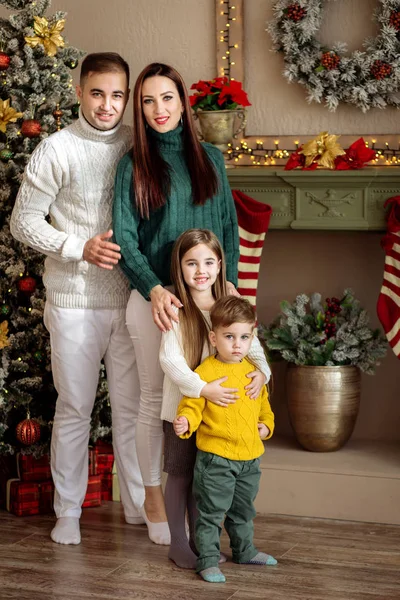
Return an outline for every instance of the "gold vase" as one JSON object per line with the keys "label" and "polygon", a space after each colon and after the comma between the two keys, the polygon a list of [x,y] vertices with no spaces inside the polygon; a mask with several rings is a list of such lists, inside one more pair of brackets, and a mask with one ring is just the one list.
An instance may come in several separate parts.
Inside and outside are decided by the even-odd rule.
{"label": "gold vase", "polygon": [[318,452],[328,452],[340,449],[349,439],[353,431],[359,410],[361,386],[361,377],[359,369],[353,366],[298,366],[290,364],[287,369],[286,380],[286,387],[289,417],[293,429],[298,442],[307,450]]}
{"label": "gold vase", "polygon": [[[199,121],[203,140],[216,146],[223,152],[228,149],[228,144],[232,142],[244,128],[246,124],[246,114],[244,109],[237,109],[235,110],[205,111],[197,111],[194,115]],[[237,120],[239,122],[238,126],[234,127]]]}

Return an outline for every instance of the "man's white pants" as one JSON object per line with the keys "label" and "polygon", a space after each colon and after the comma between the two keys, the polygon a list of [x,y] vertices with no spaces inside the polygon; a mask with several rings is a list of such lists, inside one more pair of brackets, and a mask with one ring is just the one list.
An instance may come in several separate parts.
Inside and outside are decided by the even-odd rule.
{"label": "man's white pants", "polygon": [[57,517],[80,517],[88,479],[88,447],[91,415],[97,390],[101,359],[105,364],[112,412],[113,444],[122,501],[126,517],[139,517],[139,509],[144,505],[144,490],[137,457],[135,437],[139,406],[139,384],[132,344],[125,323],[125,310],[59,308],[47,302],[45,307],[44,322],[50,334],[53,379],[58,395],[51,442],[51,466],[55,489],[54,509]]}

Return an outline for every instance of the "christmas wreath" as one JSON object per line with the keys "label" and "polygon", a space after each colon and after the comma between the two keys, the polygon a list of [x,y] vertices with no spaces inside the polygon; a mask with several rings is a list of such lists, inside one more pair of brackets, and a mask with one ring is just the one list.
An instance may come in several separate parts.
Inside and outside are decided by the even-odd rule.
{"label": "christmas wreath", "polygon": [[305,86],[308,92],[307,102],[324,102],[331,111],[335,111],[341,101],[357,106],[364,112],[374,107],[400,106],[400,0],[381,0],[373,16],[381,28],[376,38],[366,39],[363,45],[365,50],[346,55],[347,48],[345,43],[339,42],[328,48],[323,46],[315,37],[320,27],[323,15],[323,8],[329,0],[280,0],[274,3],[274,19],[268,24],[267,29],[274,42],[274,50],[283,52],[285,61],[284,76],[291,82],[297,82]]}

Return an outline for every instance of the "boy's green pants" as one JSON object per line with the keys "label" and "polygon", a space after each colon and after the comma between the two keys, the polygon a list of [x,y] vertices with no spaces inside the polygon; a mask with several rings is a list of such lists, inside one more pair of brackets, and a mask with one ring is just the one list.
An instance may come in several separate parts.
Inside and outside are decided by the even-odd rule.
{"label": "boy's green pants", "polygon": [[218,566],[220,555],[220,544],[221,524],[224,519],[224,527],[229,535],[233,561],[237,563],[244,563],[250,561],[258,552],[253,543],[253,520],[256,515],[253,503],[258,491],[261,472],[259,458],[247,461],[235,461],[224,458],[217,455],[199,450],[197,454],[194,476],[193,489],[199,514],[196,524],[196,545],[199,556],[196,567],[197,573],[209,567]]}

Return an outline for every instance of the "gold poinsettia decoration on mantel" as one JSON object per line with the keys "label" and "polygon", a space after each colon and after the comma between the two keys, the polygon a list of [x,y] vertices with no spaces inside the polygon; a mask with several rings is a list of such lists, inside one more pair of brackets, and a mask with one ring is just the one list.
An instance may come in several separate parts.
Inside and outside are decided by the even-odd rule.
{"label": "gold poinsettia decoration on mantel", "polygon": [[65,47],[65,42],[60,32],[64,29],[65,23],[65,19],[59,20],[53,25],[50,25],[48,20],[44,17],[34,16],[34,28],[35,36],[26,36],[25,40],[28,45],[32,47],[35,47],[40,44],[44,46],[45,53],[49,56],[55,56],[59,47]]}
{"label": "gold poinsettia decoration on mantel", "polygon": [[10,99],[2,100],[0,98],[0,130],[2,133],[6,133],[8,123],[12,123],[16,122],[19,118],[23,117],[23,113],[17,111],[10,106]]}
{"label": "gold poinsettia decoration on mantel", "polygon": [[346,153],[337,141],[340,136],[336,135],[331,135],[327,132],[321,132],[315,139],[305,143],[299,153],[300,153],[306,156],[305,167],[309,167],[314,161],[320,166],[330,169],[335,169],[335,158]]}

